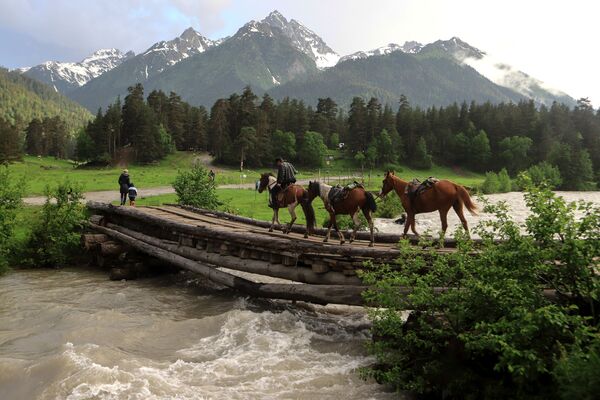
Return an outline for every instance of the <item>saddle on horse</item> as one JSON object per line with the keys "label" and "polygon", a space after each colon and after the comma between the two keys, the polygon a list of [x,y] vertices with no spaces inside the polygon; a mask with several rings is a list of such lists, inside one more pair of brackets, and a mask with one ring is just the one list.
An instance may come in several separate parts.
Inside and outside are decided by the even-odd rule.
{"label": "saddle on horse", "polygon": [[362,184],[355,181],[354,182],[342,187],[343,186],[337,185],[332,187],[329,192],[328,197],[328,201],[331,206],[334,206],[335,204],[340,202],[347,198],[348,194],[355,188],[365,188]]}
{"label": "saddle on horse", "polygon": [[279,185],[275,185],[270,191],[271,196],[269,198],[269,208],[281,208],[285,207],[285,195],[289,189],[295,185],[293,183],[283,187]]}
{"label": "saddle on horse", "polygon": [[434,177],[428,177],[425,181],[421,182],[416,178],[411,181],[405,188],[405,192],[408,196],[411,202],[411,203],[415,201],[417,197],[434,186],[440,180]]}

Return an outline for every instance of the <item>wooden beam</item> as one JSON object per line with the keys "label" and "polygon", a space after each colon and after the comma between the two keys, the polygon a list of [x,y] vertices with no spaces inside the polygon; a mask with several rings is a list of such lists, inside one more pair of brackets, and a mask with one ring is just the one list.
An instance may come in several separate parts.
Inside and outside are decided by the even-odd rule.
{"label": "wooden beam", "polygon": [[301,254],[309,252],[322,254],[324,257],[330,254],[351,257],[367,257],[390,261],[401,255],[400,250],[393,248],[363,247],[315,242],[282,236],[273,236],[249,235],[244,232],[238,232],[223,228],[219,228],[216,224],[212,226],[196,226],[158,217],[130,207],[121,207],[95,202],[87,202],[88,208],[111,215],[125,216],[146,222],[164,229],[171,229],[179,232],[202,237],[225,241],[230,241],[240,245],[257,245],[272,251],[285,251]]}
{"label": "wooden beam", "polygon": [[242,259],[237,257],[215,253],[210,254],[194,248],[170,244],[165,241],[110,223],[106,226],[111,229],[165,250],[172,252],[183,257],[235,270],[285,279],[298,282],[319,285],[351,285],[360,286],[364,285],[358,276],[348,276],[338,272],[314,271],[306,267],[291,267],[268,262],[246,259]]}
{"label": "wooden beam", "polygon": [[[271,223],[267,221],[257,220],[251,218],[235,215],[220,211],[203,209],[185,205],[174,204],[165,204],[166,206],[177,207],[185,210],[204,215],[213,216],[223,219],[244,223],[263,228],[269,228]],[[402,239],[402,235],[396,234],[378,232],[374,234],[375,243],[397,243]],[[355,239],[360,240],[370,241],[370,232],[364,231],[358,231]],[[418,244],[424,236],[418,237],[409,233],[406,238],[413,244]],[[327,229],[318,227],[314,229],[312,234],[316,236],[326,236]],[[302,234],[305,232],[305,225],[294,225],[291,232]],[[445,247],[456,247],[456,240],[452,238],[445,238]],[[349,235],[352,230],[347,230],[342,233]],[[481,242],[481,239],[471,239],[475,242]],[[431,239],[436,240],[436,238]]]}
{"label": "wooden beam", "polygon": [[310,302],[320,304],[335,304],[360,305],[364,303],[361,294],[365,287],[361,286],[337,285],[284,284],[269,284],[253,282],[227,273],[162,249],[110,228],[96,225],[92,229],[100,231],[128,245],[137,250],[173,265],[195,272],[216,283],[238,290],[252,296],[259,297]]}

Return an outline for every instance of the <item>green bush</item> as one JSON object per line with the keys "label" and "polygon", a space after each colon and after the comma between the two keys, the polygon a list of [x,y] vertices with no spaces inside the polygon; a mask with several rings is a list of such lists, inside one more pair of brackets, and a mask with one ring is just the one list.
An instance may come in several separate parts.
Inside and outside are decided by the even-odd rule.
{"label": "green bush", "polygon": [[[365,375],[415,393],[450,399],[498,399],[507,398],[556,399],[561,386],[564,393],[578,393],[568,382],[586,381],[589,373],[597,372],[595,355],[583,360],[581,354],[590,354],[592,340],[599,336],[600,304],[600,278],[598,274],[600,251],[600,208],[587,204],[568,204],[549,190],[536,188],[526,182],[525,200],[532,213],[526,220],[527,235],[521,233],[518,225],[512,221],[507,204],[487,205],[484,211],[495,214],[495,220],[483,222],[476,230],[485,244],[476,248],[459,230],[457,251],[445,254],[416,248],[404,240],[400,246],[402,254],[394,267],[367,265],[361,276],[371,288],[364,296],[371,309],[373,341],[368,348],[376,358],[378,364],[363,371]],[[565,296],[551,297],[542,291],[550,287]],[[414,310],[405,325],[400,310]],[[583,362],[589,363],[586,368],[575,368]],[[576,211],[584,216],[577,219]],[[598,393],[586,389],[586,393]]]}
{"label": "green bush", "polygon": [[574,399],[587,400],[597,399],[600,392],[600,337],[596,337],[590,346],[588,351],[583,351],[580,347],[569,354],[565,354],[561,357],[555,370],[555,376],[558,382],[560,397],[566,400]]}
{"label": "green bush", "polygon": [[86,217],[85,207],[82,203],[83,197],[82,186],[66,180],[54,188],[46,187],[46,201],[42,208],[40,219],[34,225],[24,250],[27,259],[22,263],[37,267],[62,266],[73,260],[79,251],[80,236]]}
{"label": "green bush", "polygon": [[402,214],[404,211],[400,198],[396,194],[395,192],[391,192],[381,200],[378,205],[377,211],[375,212],[375,216],[379,218],[395,218]]}
{"label": "green bush", "polygon": [[178,204],[187,205],[199,208],[212,209],[216,209],[220,204],[217,197],[215,182],[209,177],[206,169],[201,165],[197,164],[189,171],[179,171],[173,186],[177,195],[177,200]]}
{"label": "green bush", "polygon": [[558,187],[562,184],[562,180],[559,168],[545,161],[530,167],[527,169],[527,173],[531,179],[534,184],[538,185],[545,184],[554,189]]}
{"label": "green bush", "polygon": [[500,188],[500,182],[497,174],[493,172],[487,172],[485,175],[485,179],[481,187],[481,191],[486,194],[498,193]]}
{"label": "green bush", "polygon": [[8,169],[6,166],[0,166],[0,274],[4,273],[8,267],[8,257],[11,249],[17,209],[22,205],[22,197],[25,189],[23,181],[13,182]]}
{"label": "green bush", "polygon": [[512,189],[512,182],[506,168],[504,168],[498,173],[498,177],[499,187],[498,189],[500,193],[506,193],[511,191]]}

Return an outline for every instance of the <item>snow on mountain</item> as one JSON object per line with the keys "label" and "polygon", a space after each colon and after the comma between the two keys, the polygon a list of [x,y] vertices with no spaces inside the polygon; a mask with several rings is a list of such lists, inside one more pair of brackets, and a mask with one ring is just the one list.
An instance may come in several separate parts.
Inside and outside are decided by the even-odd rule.
{"label": "snow on mountain", "polygon": [[95,52],[78,63],[66,62],[48,61],[39,65],[29,68],[18,68],[19,71],[30,77],[48,84],[58,91],[65,92],[82,85],[119,65],[124,61],[134,56],[133,52],[122,53],[119,49],[102,49]]}
{"label": "snow on mountain", "polygon": [[314,60],[318,68],[321,69],[332,67],[338,62],[340,56],[325,43],[322,38],[299,22],[293,19],[289,21],[279,12],[275,10],[266,17],[260,23],[269,25],[270,27],[280,29],[291,41],[293,46],[307,55]]}
{"label": "snow on mountain", "polygon": [[408,41],[403,45],[393,43],[368,51],[361,51],[353,53],[349,55],[344,56],[340,58],[339,62],[350,60],[362,59],[374,56],[380,56],[388,54],[397,51],[401,51],[413,54],[418,53],[422,49],[423,45],[418,42],[412,41]]}
{"label": "snow on mountain", "polygon": [[140,55],[143,57],[149,56],[153,59],[164,59],[164,65],[150,65],[151,70],[155,73],[161,72],[166,67],[175,64],[184,59],[194,55],[202,53],[211,47],[215,46],[216,42],[205,37],[190,27],[183,32],[179,37],[169,41],[161,41],[156,43]]}

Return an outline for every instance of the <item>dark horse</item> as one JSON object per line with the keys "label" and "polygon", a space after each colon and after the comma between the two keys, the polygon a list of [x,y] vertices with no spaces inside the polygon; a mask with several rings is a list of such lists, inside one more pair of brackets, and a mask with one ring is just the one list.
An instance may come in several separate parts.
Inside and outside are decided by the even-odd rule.
{"label": "dark horse", "polygon": [[[303,210],[307,222],[306,226],[305,239],[312,232],[315,226],[315,214],[311,203],[308,198],[308,192],[302,186],[293,184],[284,189],[282,206],[287,207],[292,219],[286,228],[282,229],[284,233],[289,233],[297,217],[294,209],[300,204]],[[262,173],[260,179],[258,191],[260,194],[267,188],[269,192],[277,185],[277,181],[273,174],[269,173]],[[276,221],[278,225],[281,225],[278,219],[278,213],[280,204],[273,203],[273,216],[271,225],[268,231],[273,232],[273,227]]]}
{"label": "dark horse", "polygon": [[463,205],[467,208],[472,215],[476,215],[476,206],[472,201],[468,192],[463,186],[454,183],[448,180],[441,180],[436,183],[430,188],[420,194],[411,201],[408,194],[405,189],[409,183],[394,175],[394,171],[388,171],[385,176],[380,194],[383,197],[393,190],[397,193],[407,214],[407,218],[405,222],[404,235],[406,235],[410,226],[413,233],[418,236],[415,226],[415,214],[431,212],[438,210],[440,215],[443,235],[447,228],[447,214],[451,206],[455,211],[468,235],[468,225],[463,213]]}
{"label": "dark horse", "polygon": [[361,210],[368,222],[370,230],[370,242],[369,246],[373,248],[374,242],[373,222],[371,212],[377,211],[374,196],[362,187],[357,187],[351,190],[343,200],[341,200],[334,205],[330,204],[329,199],[329,194],[332,186],[317,182],[309,182],[308,192],[310,201],[317,197],[321,198],[330,217],[328,226],[328,230],[324,242],[329,241],[332,224],[340,238],[340,244],[344,244],[345,240],[343,234],[338,228],[336,219],[336,215],[350,215],[354,224],[354,228],[350,239],[350,243],[354,241],[359,222],[358,215],[358,211]]}

